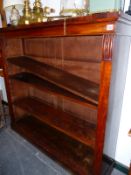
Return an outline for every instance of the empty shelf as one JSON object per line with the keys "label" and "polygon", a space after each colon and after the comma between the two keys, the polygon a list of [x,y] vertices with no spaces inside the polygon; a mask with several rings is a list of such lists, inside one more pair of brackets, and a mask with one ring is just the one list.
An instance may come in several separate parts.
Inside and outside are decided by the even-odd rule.
{"label": "empty shelf", "polygon": [[9,57],[8,62],[24,68],[33,73],[58,86],[69,91],[70,92],[83,98],[90,101],[95,104],[98,104],[98,97],[99,89],[99,85],[95,83],[85,79],[79,77],[69,73],[65,71],[54,67],[47,64],[36,61],[28,57],[22,56],[20,57],[16,57],[10,58]]}
{"label": "empty shelf", "polygon": [[13,104],[24,110],[28,113],[31,114],[41,121],[64,133],[73,138],[89,146],[94,149],[95,144],[96,130],[96,126],[86,121],[66,113],[60,109],[57,109],[44,103],[44,102],[36,98],[32,97],[24,97],[26,98],[18,99]]}
{"label": "empty shelf", "polygon": [[58,160],[63,163],[66,167],[72,168],[75,174],[86,175],[91,175],[92,166],[93,160],[93,154],[92,150],[88,148],[84,145],[74,140],[52,128],[47,125],[42,123],[38,120],[35,118],[31,116],[26,116],[28,117],[25,117],[13,124],[13,129],[15,130],[34,144],[39,148],[44,151],[46,152],[54,158]]}
{"label": "empty shelf", "polygon": [[77,103],[81,103],[88,106],[92,107],[96,109],[98,107],[85,99],[70,92],[62,88],[55,85],[56,84],[50,83],[50,82],[39,77],[31,73],[26,72],[22,72],[14,75],[11,75],[10,78],[13,79],[26,83],[43,91],[45,91],[49,93],[53,93],[52,94],[67,98],[71,99],[73,101],[77,101]]}

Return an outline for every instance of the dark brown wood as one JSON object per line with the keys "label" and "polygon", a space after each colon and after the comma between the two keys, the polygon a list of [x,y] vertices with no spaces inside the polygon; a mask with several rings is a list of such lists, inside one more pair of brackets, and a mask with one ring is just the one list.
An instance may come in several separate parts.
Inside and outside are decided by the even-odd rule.
{"label": "dark brown wood", "polygon": [[[56,58],[57,60],[62,58],[67,61],[67,60],[83,62],[87,61],[91,62],[95,62],[97,63],[101,62],[102,56],[102,51],[101,53],[102,47],[102,35],[98,36],[88,36],[70,37],[66,37],[42,38],[28,38],[24,40],[25,50],[25,54],[32,57],[42,57],[45,59],[51,59]],[[93,51],[92,53],[92,49],[93,47]],[[49,51],[52,50],[52,52]],[[77,54],[77,58],[76,56]]]}
{"label": "dark brown wood", "polygon": [[[9,38],[16,37],[22,37],[20,36],[27,37],[33,37],[35,33],[35,36],[40,37],[43,35],[47,37],[50,36],[59,36],[64,35],[64,20],[60,20],[58,21],[48,22],[39,24],[23,26],[20,26],[16,27],[10,26],[10,28],[5,28],[1,29],[0,34],[2,30],[3,37],[4,36]],[[39,26],[39,30],[40,31],[36,30]]]}
{"label": "dark brown wood", "polygon": [[6,27],[7,25],[6,17],[5,10],[3,8],[3,1],[0,1],[0,11],[2,23],[2,27]]}
{"label": "dark brown wood", "polygon": [[0,69],[0,76],[3,77],[3,71],[4,70]]}
{"label": "dark brown wood", "polygon": [[30,116],[28,116],[13,124],[13,128],[22,135],[30,140],[33,144],[37,145],[40,149],[45,150],[48,154],[53,156],[56,160],[60,160],[62,162],[68,167],[70,168],[77,174],[84,175],[82,174],[91,175],[92,165],[93,154],[92,150],[88,148],[84,145],[80,143],[75,140],[73,140],[69,137],[46,125],[42,123],[35,118]]}
{"label": "dark brown wood", "polygon": [[2,65],[2,61],[0,57],[0,68],[1,70],[3,66]]}
{"label": "dark brown wood", "polygon": [[112,50],[113,44],[114,34],[112,35],[104,35],[103,40],[103,50],[102,48],[103,54],[102,52],[103,56],[102,57],[104,61],[111,61],[112,57]]}
{"label": "dark brown wood", "polygon": [[2,40],[0,40],[0,68],[4,67],[2,65]]}
{"label": "dark brown wood", "polygon": [[[106,121],[111,70],[112,53],[114,36],[116,31],[116,23],[119,17],[119,13],[115,12],[111,13],[107,13],[90,14],[89,16],[73,18],[62,20],[27,26],[11,27],[0,30],[0,36],[1,48],[0,52],[3,64],[5,78],[10,109],[12,120],[12,125],[14,129],[40,148],[44,150],[71,169],[78,175],[100,175],[100,171],[104,139]],[[31,113],[34,117],[29,116]]]}
{"label": "dark brown wood", "polygon": [[96,83],[80,78],[62,70],[56,68],[47,64],[38,62],[28,57],[22,56],[24,57],[19,57],[9,58],[8,61],[9,63],[14,64],[21,67],[25,68],[26,70],[32,72],[33,74],[35,69],[35,74],[42,77],[44,79],[64,89],[68,90],[68,91],[81,97],[97,105],[98,103],[98,97],[99,87]]}
{"label": "dark brown wood", "polygon": [[[101,159],[102,159],[103,147],[105,132],[104,133],[106,126],[106,122],[108,106],[108,99],[109,93],[110,81],[112,65],[111,63],[112,57],[112,53],[113,37],[115,36],[111,35],[104,35],[103,38],[103,60],[105,60],[101,62],[101,75],[100,92],[99,98],[98,113],[97,131],[96,139],[97,138],[96,144],[97,144],[95,152],[95,174],[99,174],[100,172],[101,162],[99,162],[96,160]],[[100,131],[101,127],[103,131]]]}
{"label": "dark brown wood", "polygon": [[[93,14],[87,17],[80,18],[74,19],[73,18],[66,21],[66,34],[69,35],[93,35],[110,33],[114,33],[115,29],[115,23],[119,16],[119,13],[115,12],[117,13],[99,13]],[[108,25],[112,25],[112,29],[109,30],[108,27]],[[77,24],[77,28],[76,26]]]}
{"label": "dark brown wood", "polygon": [[2,64],[3,72],[4,79],[6,90],[7,97],[8,99],[9,109],[11,117],[11,122],[15,121],[14,120],[14,117],[13,106],[11,105],[12,103],[10,90],[9,81],[7,67],[7,65],[5,61],[6,56],[5,55],[6,52],[5,51],[6,41],[4,37],[3,39],[3,35],[0,40],[0,51],[1,49],[0,55],[2,60]]}
{"label": "dark brown wood", "polygon": [[[100,13],[94,14],[83,17],[74,18],[62,20],[55,21],[49,22],[26,26],[22,26],[6,28],[0,30],[0,36],[1,34],[4,36],[9,38],[16,37],[32,37],[36,36],[39,37],[43,36],[48,37],[52,36],[77,35],[94,35],[106,33],[114,33],[115,29],[115,23],[119,16],[119,13],[117,12],[112,13],[108,12],[102,14]],[[108,24],[113,25],[112,30],[108,30],[107,26]],[[35,29],[39,28],[39,31]]]}
{"label": "dark brown wood", "polygon": [[131,175],[131,165],[130,163],[129,174],[130,175]]}
{"label": "dark brown wood", "polygon": [[[35,59],[62,69],[68,72],[88,80],[93,81],[99,84],[100,80],[99,71],[100,73],[100,63],[102,59],[102,38],[104,38],[100,35],[101,36],[88,36],[70,37],[66,37],[36,38],[26,38],[24,41],[24,45],[25,55],[32,57],[35,57]],[[92,50],[92,46],[93,48],[93,53]],[[88,64],[85,63],[88,61]]]}
{"label": "dark brown wood", "polygon": [[23,55],[23,51],[22,40],[18,38],[11,38],[13,39],[8,39],[4,42],[6,42],[5,45],[5,57],[18,56]]}
{"label": "dark brown wood", "polygon": [[25,98],[16,100],[13,104],[25,110],[29,113],[35,116],[41,121],[55,128],[77,140],[91,147],[92,148],[94,148],[95,140],[95,136],[96,126],[92,124],[91,124],[86,121],[79,119],[76,117],[68,114],[59,109],[55,109],[55,108],[46,104],[45,103],[45,102],[35,98],[31,97],[29,97]]}
{"label": "dark brown wood", "polygon": [[81,105],[89,106],[89,107],[94,109],[97,110],[97,106],[96,106],[85,99],[73,94],[73,93],[68,92],[70,91],[64,90],[64,89],[57,86],[56,85],[49,82],[31,73],[23,72],[13,75],[11,75],[10,78],[16,80],[27,83],[28,84],[31,86],[35,87],[39,89],[48,93],[50,93],[57,96],[63,97],[76,102],[79,103],[83,104]]}
{"label": "dark brown wood", "polygon": [[99,98],[98,115],[97,131],[96,138],[97,139],[96,144],[97,144],[95,152],[95,174],[100,173],[101,163],[96,160],[101,160],[102,158],[103,149],[104,143],[103,145],[104,141],[105,131],[104,133],[106,126],[106,121],[108,106],[109,87],[110,83],[111,69],[111,61],[108,61],[104,62],[103,60],[101,67],[102,65],[101,80],[100,94]]}

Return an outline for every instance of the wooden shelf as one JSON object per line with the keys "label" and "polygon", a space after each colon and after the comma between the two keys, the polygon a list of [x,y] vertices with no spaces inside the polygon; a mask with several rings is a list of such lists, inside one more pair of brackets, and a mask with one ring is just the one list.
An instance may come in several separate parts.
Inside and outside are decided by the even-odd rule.
{"label": "wooden shelf", "polygon": [[0,76],[3,77],[3,69],[0,68]]}
{"label": "wooden shelf", "polygon": [[54,84],[57,86],[69,91],[70,92],[97,105],[98,105],[98,99],[99,89],[99,85],[95,83],[76,76],[67,72],[54,67],[34,60],[28,57],[22,56],[20,57],[16,57],[10,58],[9,57],[8,62],[26,69],[31,72],[37,75]]}
{"label": "wooden shelf", "polygon": [[92,169],[93,158],[93,154],[92,150],[88,148],[84,145],[76,141],[52,128],[47,125],[42,123],[34,117],[30,116],[28,116],[23,118],[17,122],[12,125],[13,129],[25,137],[39,148],[43,150],[53,157],[53,158],[58,160],[63,163],[68,167],[70,168],[77,174],[83,175],[84,174],[88,175],[92,174],[90,172]]}
{"label": "wooden shelf", "polygon": [[17,80],[28,84],[39,89],[48,93],[50,93],[54,95],[66,98],[75,102],[80,103],[84,105],[88,106],[92,108],[97,109],[97,106],[89,101],[79,96],[75,95],[72,93],[64,89],[59,87],[52,83],[50,83],[50,82],[43,79],[31,73],[26,72],[23,72],[13,75],[10,76],[11,79]]}
{"label": "wooden shelf", "polygon": [[18,99],[14,102],[14,105],[24,110],[28,113],[34,116],[42,122],[43,122],[60,131],[77,140],[85,144],[93,149],[94,149],[95,143],[96,132],[96,127],[95,125],[88,122],[79,118],[78,118],[66,113],[60,109],[56,109],[46,104],[42,101],[36,98],[32,97],[24,97],[26,98]]}

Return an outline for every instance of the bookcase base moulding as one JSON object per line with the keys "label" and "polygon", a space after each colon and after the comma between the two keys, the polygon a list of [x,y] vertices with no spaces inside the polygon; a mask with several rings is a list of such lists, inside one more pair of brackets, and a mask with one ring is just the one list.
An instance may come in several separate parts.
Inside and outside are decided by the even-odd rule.
{"label": "bookcase base moulding", "polygon": [[70,169],[74,174],[83,175],[99,175],[100,173],[103,148],[107,112],[112,59],[113,43],[115,35],[115,27],[120,14],[116,13],[102,13],[88,16],[50,22],[28,26],[13,27],[1,29],[0,33],[1,53],[0,55],[3,61],[7,92],[11,117],[11,121],[12,128],[23,136],[43,151]]}

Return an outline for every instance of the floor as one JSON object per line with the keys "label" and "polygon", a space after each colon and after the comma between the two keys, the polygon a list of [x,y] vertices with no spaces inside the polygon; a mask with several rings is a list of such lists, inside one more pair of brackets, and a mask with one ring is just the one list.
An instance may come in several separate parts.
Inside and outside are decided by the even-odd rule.
{"label": "floor", "polygon": [[[15,132],[10,128],[10,123],[7,119],[7,127],[3,128],[0,129],[0,175],[72,175],[72,173],[65,169],[46,155],[41,152],[35,147]],[[103,167],[101,175],[109,175],[109,173],[107,173],[107,169],[109,168],[106,163],[103,162]],[[125,175],[114,168],[111,174],[110,172],[110,175]]]}
{"label": "floor", "polygon": [[[71,173],[55,162],[47,156],[39,151],[39,150],[32,145],[9,128],[5,128],[7,129],[1,129],[0,132],[0,175],[71,175]],[[114,169],[111,175],[125,175],[120,172],[115,169]],[[105,168],[104,166],[102,175],[104,175]]]}

